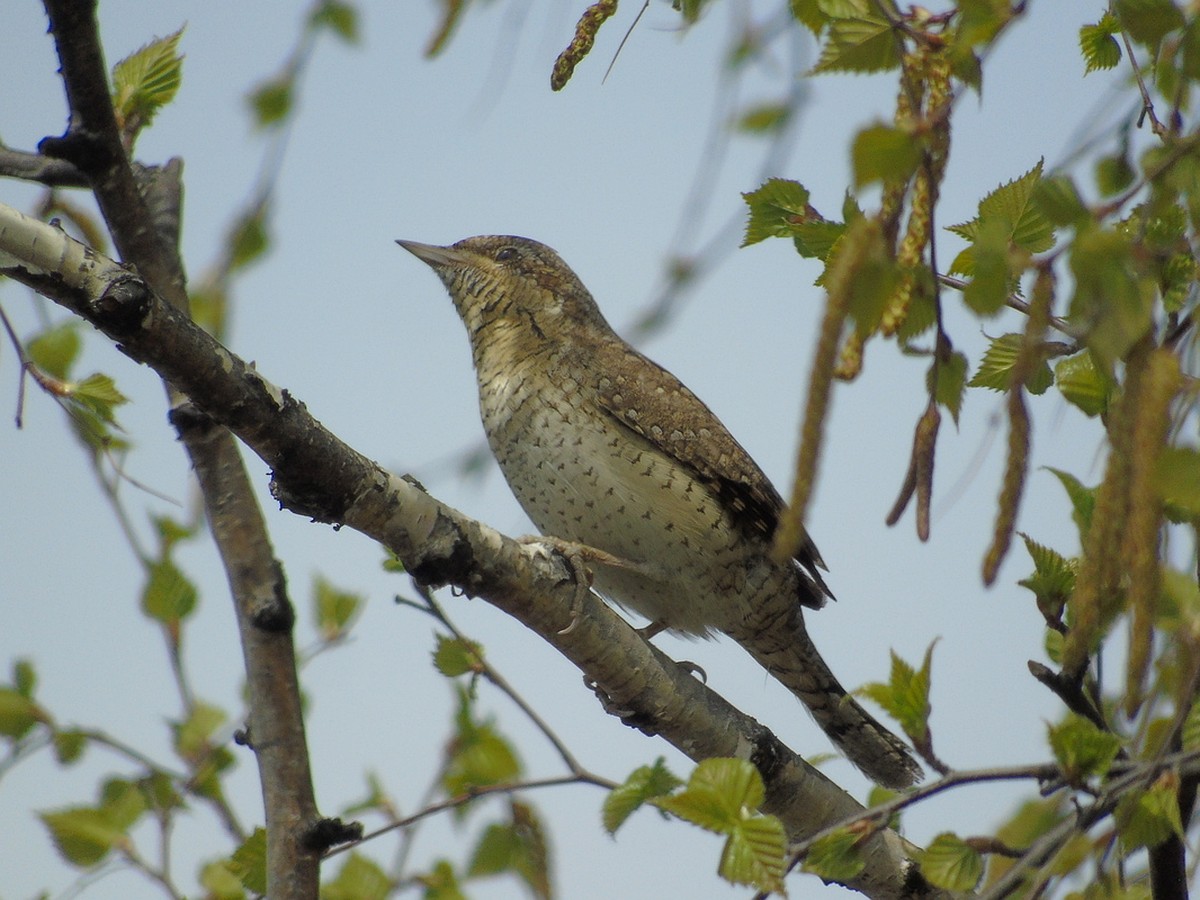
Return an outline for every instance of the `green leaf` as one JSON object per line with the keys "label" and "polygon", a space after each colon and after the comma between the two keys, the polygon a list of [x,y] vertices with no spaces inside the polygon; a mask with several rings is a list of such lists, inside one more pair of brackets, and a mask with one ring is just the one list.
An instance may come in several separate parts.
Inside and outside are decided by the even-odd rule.
{"label": "green leaf", "polygon": [[1166,34],[1184,25],[1184,15],[1171,0],[1114,0],[1111,7],[1122,27],[1133,40],[1150,48],[1155,48]]}
{"label": "green leaf", "polygon": [[169,558],[151,564],[147,583],[142,594],[142,609],[145,614],[169,626],[175,626],[194,611],[198,596],[196,588]]}
{"label": "green leaf", "polygon": [[96,373],[81,381],[70,386],[66,396],[81,404],[94,413],[105,423],[114,424],[113,407],[126,403],[128,399],[116,389],[114,380],[106,375]]}
{"label": "green leaf", "polygon": [[1182,735],[1182,750],[1191,751],[1200,748],[1200,702],[1194,701],[1185,720]]}
{"label": "green leaf", "polygon": [[110,824],[124,832],[128,831],[148,809],[147,800],[140,784],[119,778],[110,778],[103,785],[101,791],[100,809]]}
{"label": "green leaf", "polygon": [[1074,476],[1064,471],[1048,467],[1049,471],[1057,477],[1064,488],[1073,506],[1072,516],[1082,539],[1090,528],[1093,508],[1095,504],[1095,488],[1089,488],[1085,486]]}
{"label": "green leaf", "polygon": [[788,104],[772,103],[756,105],[745,112],[738,118],[735,126],[737,130],[752,134],[761,134],[777,132],[788,122],[791,116],[791,108]]}
{"label": "green leaf", "polygon": [[928,719],[932,709],[929,699],[932,653],[936,640],[928,646],[921,669],[916,670],[902,659],[893,651],[891,655],[892,664],[889,682],[885,684],[876,682],[866,685],[856,693],[869,698],[877,703],[899,722],[907,735],[918,745],[928,741]]}
{"label": "green leaf", "polygon": [[[1023,347],[1025,339],[1023,335],[1018,333],[1008,333],[991,340],[977,371],[968,383],[968,387],[980,387],[1003,392],[1010,388],[1012,370]],[[1031,394],[1040,395],[1055,381],[1048,365],[1041,360],[1036,366],[1025,387]]]}
{"label": "green leaf", "polygon": [[775,816],[760,815],[747,818],[738,824],[728,838],[723,849],[718,871],[721,876],[733,884],[753,885],[761,891],[782,893],[786,862],[787,838],[781,821]]}
{"label": "green leaf", "polygon": [[1076,283],[1070,306],[1070,318],[1073,325],[1084,331],[1089,348],[1097,355],[1097,361],[1108,371],[1148,330],[1152,325],[1153,293],[1143,290],[1134,273],[1134,250],[1131,236],[1112,229],[1092,228],[1080,232],[1071,246],[1070,265]]}
{"label": "green leaf", "polygon": [[[968,363],[965,355],[960,352],[953,352],[935,365],[931,364],[926,377],[927,388],[938,403],[948,410],[957,425],[965,389],[966,375]],[[936,375],[936,385],[929,384]]]}
{"label": "green leaf", "polygon": [[743,817],[745,809],[757,810],[763,801],[765,793],[760,773],[752,764],[745,760],[729,758],[713,758],[700,762],[690,775],[686,788],[681,792],[655,801],[657,806],[677,816],[716,833],[727,834]]}
{"label": "green leaf", "polygon": [[184,30],[182,26],[178,31],[164,38],[158,38],[116,64],[113,70],[113,105],[122,131],[134,135],[142,128],[150,124],[156,113],[174,98],[180,86],[183,56],[176,51]]}
{"label": "green leaf", "polygon": [[1166,773],[1158,779],[1152,787],[1144,791],[1131,791],[1120,798],[1114,816],[1123,847],[1128,853],[1140,847],[1153,848],[1174,835],[1183,840],[1184,834],[1179,810],[1178,779],[1174,773]]}
{"label": "green leaf", "polygon": [[1091,221],[1092,214],[1084,202],[1073,179],[1065,175],[1055,175],[1041,179],[1035,187],[1031,200],[1034,207],[1054,226],[1075,226]]}
{"label": "green leaf", "polygon": [[312,12],[309,19],[310,27],[317,29],[327,29],[349,45],[357,44],[360,40],[358,11],[352,4],[336,0],[324,0],[319,7]]}
{"label": "green leaf", "polygon": [[869,73],[898,68],[900,58],[897,38],[887,20],[877,15],[865,13],[858,16],[831,19],[826,28],[824,41],[818,61],[812,70],[813,74],[839,71],[844,72]]}
{"label": "green leaf", "polygon": [[474,851],[467,872],[472,876],[492,875],[510,871],[516,872],[532,889],[535,896],[548,898],[551,894],[548,860],[548,850],[541,822],[531,806],[513,800],[510,805],[512,817],[509,824],[492,824],[486,829]]}
{"label": "green leaf", "polygon": [[443,788],[449,796],[459,796],[472,788],[511,781],[521,774],[521,765],[511,744],[498,733],[490,722],[478,722],[473,719],[470,697],[465,690],[459,689],[459,709],[456,715],[457,730],[450,743],[442,781]]}
{"label": "green leaf", "polygon": [[512,825],[494,823],[486,828],[474,850],[468,868],[468,875],[479,876],[500,874],[512,870],[519,850],[519,840]]}
{"label": "green leaf", "polygon": [[50,327],[27,342],[25,349],[27,354],[36,366],[59,380],[67,380],[72,365],[77,358],[81,347],[81,341],[77,323],[68,321],[56,326]]}
{"label": "green leaf", "polygon": [[363,598],[359,595],[337,589],[327,579],[318,575],[315,579],[313,595],[314,612],[318,629],[322,640],[329,642],[344,637],[362,609]]}
{"label": "green leaf", "polygon": [[828,882],[844,883],[860,874],[865,867],[866,863],[859,849],[861,835],[847,828],[842,828],[813,842],[803,860],[802,869],[819,877]]}
{"label": "green leaf", "polygon": [[668,794],[684,783],[666,768],[664,758],[659,756],[651,766],[642,766],[633,771],[623,783],[611,791],[605,799],[602,809],[602,819],[605,830],[612,836],[630,815],[648,801]]}
{"label": "green leaf", "polygon": [[777,178],[773,178],[764,183],[758,190],[741,194],[750,209],[745,236],[741,245],[745,247],[771,237],[793,237],[795,226],[819,218],[808,204],[809,192],[798,182]]}
{"label": "green leaf", "polygon": [[1095,162],[1094,176],[1098,190],[1103,196],[1110,197],[1120,193],[1132,185],[1137,176],[1137,172],[1125,153],[1120,153],[1101,157]]}
{"label": "green leaf", "polygon": [[1105,414],[1113,395],[1115,384],[1107,374],[1096,366],[1093,356],[1088,350],[1062,359],[1055,364],[1054,371],[1055,381],[1063,397],[1090,417]]}
{"label": "green leaf", "polygon": [[1076,783],[1088,777],[1105,775],[1120,749],[1120,740],[1116,735],[1101,730],[1089,720],[1075,714],[1069,714],[1061,724],[1048,726],[1049,743],[1057,761],[1069,783]]}
{"label": "green leaf", "polygon": [[17,692],[24,697],[32,698],[37,684],[36,670],[31,660],[24,658],[17,658],[13,664],[13,684]]}
{"label": "green leaf", "polygon": [[954,266],[969,270],[971,278],[961,293],[966,305],[980,316],[992,316],[1004,309],[1010,291],[1015,286],[1014,267],[1010,249],[1011,229],[1009,224],[1000,218],[987,218],[979,226],[968,256],[961,255],[954,261]]}
{"label": "green leaf", "polygon": [[937,835],[920,856],[921,873],[931,884],[949,891],[960,892],[973,891],[981,879],[983,872],[983,859],[981,854],[953,833],[944,832]]}
{"label": "green leaf", "polygon": [[479,674],[483,670],[482,666],[483,652],[482,645],[474,641],[438,635],[436,648],[433,654],[434,665],[440,673],[448,677],[455,677],[469,673]]}
{"label": "green leaf", "polygon": [[263,83],[250,94],[248,101],[255,118],[255,122],[258,127],[263,128],[279,125],[290,115],[294,101],[293,95],[294,85],[292,78],[282,76]]}
{"label": "green leaf", "polygon": [[264,896],[267,891],[266,860],[266,832],[262,827],[258,827],[231,856],[228,866],[237,876],[246,889]]}
{"label": "green leaf", "polygon": [[204,890],[205,900],[246,900],[246,893],[238,877],[231,869],[228,860],[212,860],[202,866],[199,876],[199,884]]}
{"label": "green leaf", "polygon": [[430,872],[416,876],[416,881],[420,883],[424,889],[423,900],[467,900],[466,895],[462,892],[457,875],[449,861],[442,859],[436,862]]}
{"label": "green leaf", "polygon": [[1160,498],[1175,512],[1182,512],[1188,519],[1200,518],[1200,453],[1196,449],[1168,447],[1161,450],[1155,466],[1154,487]]}
{"label": "green leaf", "polygon": [[790,7],[793,17],[811,31],[813,35],[819,37],[829,17],[821,9],[821,0],[790,0]]}
{"label": "green leaf", "polygon": [[63,765],[68,765],[77,761],[81,758],[87,745],[87,737],[80,732],[71,730],[65,731],[56,731],[54,735],[54,750],[57,761]]}
{"label": "green leaf", "polygon": [[210,752],[212,745],[211,739],[214,734],[225,722],[227,717],[224,711],[218,707],[202,702],[196,702],[187,719],[172,726],[175,736],[174,748],[181,758],[193,762],[199,761]]}
{"label": "green leaf", "polygon": [[1053,226],[1032,203],[1035,190],[1042,176],[1044,162],[1040,160],[1033,168],[1020,177],[1000,186],[989,194],[979,203],[979,216],[968,222],[948,227],[950,231],[969,241],[975,242],[982,221],[993,219],[1004,222],[1014,244],[1032,253],[1044,252],[1054,246]]}
{"label": "green leaf", "polygon": [[760,772],[745,759],[714,758],[700,762],[693,771],[684,790],[677,794],[661,797],[654,801],[658,807],[705,829],[727,836],[719,870],[721,876],[734,883],[754,885],[766,891],[781,890],[785,862],[786,840],[781,823],[774,817],[757,813],[766,795]]}
{"label": "green leaf", "polygon": [[393,886],[387,875],[377,863],[356,852],[351,852],[335,878],[321,887],[320,897],[324,900],[386,900]]}
{"label": "green leaf", "polygon": [[270,208],[266,203],[254,208],[248,215],[244,215],[235,222],[225,241],[228,249],[230,272],[246,268],[264,255],[270,244],[269,234],[267,230],[267,218]]}
{"label": "green leaf", "polygon": [[1047,616],[1056,620],[1075,586],[1076,564],[1052,549],[1036,542],[1022,533],[1023,540],[1035,567],[1035,572],[1018,583],[1033,592],[1037,598],[1038,608]]}
{"label": "green leaf", "polygon": [[858,132],[853,142],[852,153],[853,168],[856,189],[877,181],[888,183],[904,182],[912,175],[921,159],[921,146],[911,133],[901,128],[880,123],[865,128]]}
{"label": "green leaf", "polygon": [[57,849],[67,862],[80,868],[89,867],[103,860],[114,847],[125,842],[126,838],[125,832],[114,824],[102,810],[88,807],[77,807],[55,812],[40,813],[39,817],[47,828]]}
{"label": "green leaf", "polygon": [[45,719],[46,715],[35,702],[18,691],[7,687],[0,687],[0,735],[14,739],[19,739],[29,732],[39,722]]}
{"label": "green leaf", "polygon": [[1122,56],[1121,46],[1114,36],[1120,29],[1120,25],[1111,13],[1105,12],[1097,24],[1081,26],[1079,34],[1079,43],[1085,63],[1085,74],[1102,69],[1111,69],[1118,65]]}

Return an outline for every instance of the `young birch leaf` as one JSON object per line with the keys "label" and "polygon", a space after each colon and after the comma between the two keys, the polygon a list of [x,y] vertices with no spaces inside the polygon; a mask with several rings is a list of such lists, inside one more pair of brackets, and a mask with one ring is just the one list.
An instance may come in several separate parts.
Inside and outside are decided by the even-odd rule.
{"label": "young birch leaf", "polygon": [[1200,518],[1200,453],[1191,448],[1174,448],[1169,447],[1161,450],[1156,463],[1153,481],[1156,492],[1169,508],[1173,519]]}
{"label": "young birch leaf", "polygon": [[87,738],[83,733],[76,731],[56,731],[53,738],[54,742],[54,749],[56,760],[63,765],[68,765],[80,760],[87,746]]}
{"label": "young birch leaf", "polygon": [[1133,40],[1150,48],[1155,48],[1166,34],[1184,25],[1183,12],[1170,0],[1114,0],[1112,8],[1121,26]]}
{"label": "young birch leaf", "polygon": [[153,41],[116,64],[113,70],[113,104],[121,131],[132,137],[142,128],[150,124],[155,114],[175,97],[181,82],[182,57],[177,50],[184,28],[174,33]]}
{"label": "young birch leaf", "polygon": [[337,589],[325,577],[317,576],[314,583],[313,604],[317,627],[322,639],[326,641],[331,641],[344,636],[362,608],[362,596]]}
{"label": "young birch leaf", "polygon": [[920,855],[921,873],[934,885],[953,892],[968,892],[974,890],[983,874],[983,859],[981,854],[957,836],[948,832],[943,832],[935,837]]}
{"label": "young birch leaf", "polygon": [[[932,388],[931,392],[937,402],[949,411],[955,423],[957,424],[966,385],[966,375],[968,363],[965,355],[958,351],[941,360],[936,366],[931,366],[927,374],[927,389]],[[936,384],[930,385],[930,381],[936,377]]]}
{"label": "young birch leaf", "polygon": [[29,732],[38,722],[44,720],[45,714],[35,702],[18,691],[8,687],[0,687],[0,736],[14,739],[19,739]]}
{"label": "young birch leaf", "polygon": [[245,888],[260,895],[265,895],[267,888],[266,865],[266,831],[259,826],[238,848],[229,859],[229,867],[237,876]]}
{"label": "young birch leaf", "polygon": [[1193,702],[1184,723],[1182,738],[1182,750],[1189,751],[1200,748],[1200,702]]}
{"label": "young birch leaf", "polygon": [[113,408],[129,401],[115,386],[115,382],[110,376],[97,373],[71,386],[67,396],[84,406],[106,423],[115,424]]}
{"label": "young birch leaf", "polygon": [[1113,395],[1115,384],[1108,374],[1096,366],[1093,356],[1088,350],[1057,361],[1054,370],[1055,382],[1064,398],[1091,418],[1106,412]]}
{"label": "young birch leaf", "polygon": [[51,327],[37,335],[26,344],[26,352],[35,365],[59,380],[67,380],[72,365],[79,353],[81,344],[78,328],[74,322],[67,322],[60,325]]}
{"label": "young birch leaf", "polygon": [[844,72],[868,73],[894,69],[899,65],[900,58],[896,39],[891,24],[885,19],[869,12],[859,16],[832,19],[827,26],[819,60],[812,70],[813,74],[839,71]]}
{"label": "young birch leaf", "polygon": [[433,654],[434,665],[441,674],[451,678],[469,673],[477,673],[482,671],[483,646],[476,642],[438,635],[436,648]]}
{"label": "young birch leaf", "polygon": [[1073,507],[1072,517],[1079,530],[1081,538],[1085,536],[1090,527],[1095,501],[1096,488],[1087,488],[1074,476],[1069,473],[1051,467],[1047,469],[1057,477],[1064,488]]}
{"label": "young birch leaf", "polygon": [[889,182],[904,182],[913,172],[921,160],[921,148],[919,142],[906,130],[880,123],[860,130],[853,141],[852,156],[856,189],[876,181]]}
{"label": "young birch leaf", "polygon": [[745,819],[736,826],[726,842],[719,866],[719,874],[731,883],[752,885],[763,891],[782,893],[787,844],[786,834],[779,819],[773,816],[759,815]]}
{"label": "young birch leaf", "polygon": [[714,758],[700,762],[689,778],[686,788],[680,793],[657,800],[655,805],[708,830],[727,835],[742,815],[744,809],[757,810],[766,795],[761,776],[749,761],[726,758]]}
{"label": "young birch leaf", "polygon": [[859,848],[860,835],[847,828],[838,830],[813,842],[803,860],[802,869],[827,881],[844,883],[860,874],[866,865]]}
{"label": "young birch leaf", "polygon": [[1116,735],[1102,731],[1091,722],[1075,714],[1069,714],[1061,724],[1048,726],[1049,744],[1068,782],[1076,783],[1090,776],[1104,776],[1120,749],[1120,742]]}
{"label": "young birch leaf", "polygon": [[1097,24],[1081,26],[1079,34],[1079,43],[1085,63],[1085,74],[1099,70],[1113,68],[1119,64],[1122,54],[1121,47],[1114,35],[1120,31],[1120,25],[1111,13],[1105,12]]}
{"label": "young birch leaf", "polygon": [[102,810],[88,807],[77,807],[56,812],[40,813],[39,817],[50,832],[54,844],[66,861],[77,867],[90,867],[104,859],[113,847],[126,840],[125,832],[114,824]]}
{"label": "young birch leaf", "polygon": [[810,219],[814,215],[808,204],[809,191],[798,182],[777,178],[771,178],[755,191],[741,194],[749,209],[749,216],[743,241],[741,246],[748,246],[770,237],[792,237],[794,226]]}
{"label": "young birch leaf", "polygon": [[1053,550],[1032,540],[1026,535],[1021,535],[1035,566],[1035,572],[1018,583],[1033,592],[1037,598],[1037,605],[1044,615],[1057,618],[1074,588],[1076,569],[1075,564]]}
{"label": "young birch leaf", "polygon": [[[1024,335],[1017,333],[1008,333],[992,340],[981,361],[978,369],[968,383],[968,387],[981,387],[997,391],[1007,391],[1010,386],[1012,369],[1024,345]],[[1047,363],[1041,361],[1035,367],[1025,387],[1031,394],[1040,395],[1055,381]]]}
{"label": "young birch leaf", "polygon": [[348,856],[337,875],[333,880],[321,886],[320,896],[325,900],[386,900],[393,887],[390,879],[377,863],[358,853],[352,852]]}
{"label": "young birch leaf", "polygon": [[932,652],[936,639],[927,649],[921,669],[916,670],[895,653],[891,653],[892,664],[889,682],[885,684],[876,682],[868,684],[855,693],[871,698],[900,723],[905,733],[918,745],[928,739],[928,719],[931,709],[929,698]]}
{"label": "young birch leaf", "polygon": [[357,44],[359,40],[359,25],[358,12],[351,4],[334,0],[326,0],[312,13],[309,20],[311,28],[325,28],[331,31],[347,44]]}
{"label": "young birch leaf", "polygon": [[142,593],[142,609],[145,614],[169,626],[175,626],[193,612],[198,596],[196,588],[170,559],[164,559],[153,564],[150,568],[148,581]]}
{"label": "young birch leaf", "polygon": [[1155,847],[1172,836],[1176,836],[1182,839],[1184,835],[1179,811],[1178,778],[1174,773],[1165,773],[1146,791],[1132,791],[1119,799],[1114,817],[1123,846],[1128,853],[1140,847]]}
{"label": "young birch leaf", "polygon": [[629,816],[646,802],[655,798],[664,796],[684,783],[667,769],[663,758],[659,756],[651,766],[642,766],[632,772],[625,782],[612,790],[605,799],[602,808],[602,819],[605,830],[612,836]]}

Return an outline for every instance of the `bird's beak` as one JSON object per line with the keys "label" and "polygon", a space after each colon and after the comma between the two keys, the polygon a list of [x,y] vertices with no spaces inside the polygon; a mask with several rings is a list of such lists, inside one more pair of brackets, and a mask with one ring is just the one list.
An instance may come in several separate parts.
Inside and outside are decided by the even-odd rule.
{"label": "bird's beak", "polygon": [[466,257],[463,252],[452,247],[447,247],[399,239],[395,242],[430,266],[436,269],[464,262]]}

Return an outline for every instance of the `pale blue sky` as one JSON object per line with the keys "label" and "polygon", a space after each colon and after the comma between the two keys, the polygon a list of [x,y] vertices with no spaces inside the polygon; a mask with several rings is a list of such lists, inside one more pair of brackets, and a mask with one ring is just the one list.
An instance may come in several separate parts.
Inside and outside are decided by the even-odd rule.
{"label": "pale blue sky", "polygon": [[[422,60],[436,4],[364,2],[360,48],[322,39],[311,62],[273,207],[273,253],[238,284],[231,345],[353,446],[397,471],[415,473],[437,497],[513,535],[532,530],[494,469],[482,484],[460,479],[444,462],[481,438],[465,335],[439,282],[392,242],[397,237],[444,244],[475,233],[518,233],[552,244],[577,271],[618,329],[634,321],[654,295],[711,125],[718,64],[732,20],[765,17],[777,4],[725,2],[682,36],[667,3],[655,1],[603,86],[600,78],[638,4],[624,4],[564,93],[548,91],[549,69],[584,3],[532,2],[522,23],[504,2],[480,6],[438,60]],[[808,619],[817,644],[847,686],[885,677],[890,647],[915,662],[936,637],[933,726],[940,755],[958,768],[1040,760],[1044,726],[1061,708],[1026,672],[1025,659],[1040,656],[1042,630],[1030,594],[1015,585],[1032,567],[1019,545],[989,592],[977,575],[991,525],[1004,443],[1002,400],[994,393],[970,392],[959,431],[947,421],[940,437],[932,541],[917,543],[910,514],[893,530],[882,524],[906,467],[913,426],[922,409],[925,363],[874,344],[860,382],[837,389],[811,525],[840,602]],[[21,432],[12,426],[18,380],[12,350],[0,347],[0,397],[0,668],[32,656],[41,675],[39,698],[65,722],[101,726],[168,761],[166,719],[179,711],[159,639],[137,610],[140,575],[55,405],[30,390]],[[275,511],[262,462],[249,458],[301,615],[300,644],[310,644],[309,585],[317,572],[370,598],[351,646],[320,657],[304,672],[318,800],[327,815],[365,794],[363,772],[375,771],[406,812],[418,805],[450,720],[451,687],[430,667],[431,623],[390,601],[408,582],[379,572],[380,552],[367,540]],[[137,146],[143,161],[185,158],[185,258],[195,279],[215,256],[230,212],[249,192],[265,148],[242,110],[247,87],[276,69],[292,41],[299,13],[276,4],[167,1],[100,6],[109,63],[186,22],[183,90]],[[670,328],[643,346],[709,403],[786,494],[821,292],[811,284],[818,271],[781,240],[734,252],[735,236],[717,269],[690,293]],[[1113,76],[1082,76],[1075,31],[1103,8],[1101,3],[1034,3],[986,64],[984,98],[961,101],[939,224],[970,219],[981,195],[1037,163],[1059,163],[1086,121],[1118,114],[1104,105]],[[562,897],[745,896],[715,880],[719,839],[644,811],[612,841],[599,829],[599,790],[576,788],[530,796],[549,819]],[[616,779],[663,753],[678,774],[691,770],[682,756],[606,717],[569,663],[485,603],[445,597],[450,613],[591,767]],[[83,764],[64,772],[40,757],[0,780],[0,895],[16,899],[72,883],[32,810],[88,801],[101,774],[131,772],[123,762],[94,749]],[[805,182],[818,208],[836,215],[847,180],[847,145],[857,129],[891,110],[893,78],[837,76],[813,80],[793,153],[771,173]],[[66,117],[52,47],[38,3],[8,4],[0,37],[0,139],[18,148],[62,131]],[[164,420],[165,405],[155,377],[93,339],[80,370],[105,370],[135,402],[120,413],[137,447],[125,464],[133,478],[186,501],[186,462]],[[660,637],[660,647],[701,664],[712,686],[806,755],[831,749],[799,705],[730,642],[686,643]],[[209,548],[187,549],[181,560],[204,593],[185,648],[198,694],[236,714],[242,665],[225,584]],[[1051,394],[1036,403],[1035,461],[1097,480],[1098,431]],[[763,142],[736,136],[709,184],[708,216],[687,229],[689,253],[742,208],[739,193],[759,186]],[[924,804],[906,819],[918,843],[945,829],[985,833],[1012,809],[1013,790],[987,786]],[[1076,551],[1074,531],[1051,475],[1037,468],[1019,527],[1066,552]],[[557,759],[506,700],[483,688],[483,705],[517,741],[530,775],[558,774]],[[464,857],[488,811],[480,808],[469,831],[454,832],[444,818],[421,831],[413,862]],[[190,890],[196,861],[220,850],[202,813],[179,829],[179,881]],[[989,335],[1021,327],[1016,316],[980,327],[947,295],[950,334],[975,362]],[[747,74],[743,100],[777,100],[790,62],[781,43],[770,66]],[[233,801],[247,824],[262,819],[253,761],[239,749]],[[6,283],[0,299],[24,336],[36,331],[40,305]],[[115,873],[90,888],[85,897],[154,896],[140,877]],[[123,494],[138,523],[173,508],[130,487]],[[25,208],[36,192],[3,180],[0,201]],[[867,784],[843,762],[827,771],[862,797]],[[522,896],[504,880],[472,896]],[[946,234],[939,241],[944,263],[962,246]],[[817,895],[819,882],[794,880],[793,891]],[[383,838],[372,851],[389,860],[395,839]]]}

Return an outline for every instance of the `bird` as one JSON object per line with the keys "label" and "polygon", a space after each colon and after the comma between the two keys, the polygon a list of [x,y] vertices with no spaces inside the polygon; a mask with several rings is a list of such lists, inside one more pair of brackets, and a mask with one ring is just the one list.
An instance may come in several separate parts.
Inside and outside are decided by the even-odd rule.
{"label": "bird", "polygon": [[611,327],[582,281],[554,250],[534,239],[484,234],[443,246],[400,239],[397,243],[433,269],[445,287],[468,334],[478,386],[480,413],[491,451],[517,500],[543,535],[600,552],[587,557],[595,591],[608,600],[649,620],[647,637],[664,629],[691,637],[729,636],[802,702],[839,750],[870,779],[889,788],[904,789],[923,776],[909,749],[844,690],[808,636],[802,608],[819,609],[833,596],[822,575],[826,565],[807,533],[793,559],[780,563],[772,558],[772,540],[785,505],[779,492],[714,413],[676,377],[630,345]]}

